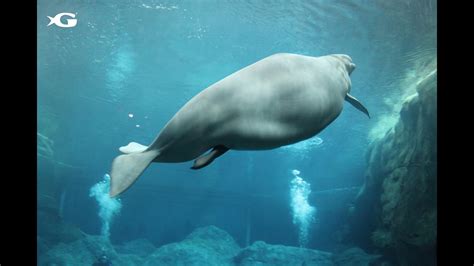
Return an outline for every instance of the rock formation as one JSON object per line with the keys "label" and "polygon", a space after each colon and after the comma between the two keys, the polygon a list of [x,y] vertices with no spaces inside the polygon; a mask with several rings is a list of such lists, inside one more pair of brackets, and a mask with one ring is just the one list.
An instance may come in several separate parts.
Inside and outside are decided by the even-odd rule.
{"label": "rock formation", "polygon": [[207,226],[196,229],[187,237],[183,241],[169,244],[156,248],[147,239],[140,239],[119,245],[112,245],[106,237],[84,234],[74,241],[64,232],[67,242],[61,242],[52,247],[45,246],[44,240],[38,236],[39,256],[37,265],[92,265],[104,256],[114,265],[118,266],[133,265],[207,265],[212,266],[229,265],[233,266],[272,265],[312,265],[319,266],[344,265],[367,266],[376,261],[381,255],[370,255],[358,248],[351,248],[337,254],[322,251],[303,248],[268,244],[262,241],[257,241],[245,248],[241,249],[232,237],[226,232],[214,226]]}
{"label": "rock formation", "polygon": [[436,70],[428,75],[417,84],[416,93],[405,100],[400,112],[399,120],[394,127],[387,131],[384,137],[373,142],[369,148],[367,155],[368,167],[364,186],[359,193],[352,212],[352,222],[351,237],[363,243],[365,239],[399,265],[434,265],[436,260],[437,216],[437,75]]}

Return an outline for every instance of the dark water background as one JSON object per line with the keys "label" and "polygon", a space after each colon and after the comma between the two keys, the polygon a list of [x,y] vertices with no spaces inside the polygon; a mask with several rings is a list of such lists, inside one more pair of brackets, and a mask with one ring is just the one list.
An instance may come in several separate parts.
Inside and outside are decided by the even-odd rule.
{"label": "dark water background", "polygon": [[[310,204],[317,207],[317,222],[311,232],[308,247],[333,251],[338,245],[338,234],[343,230],[348,208],[357,193],[356,189],[332,190],[362,186],[366,164],[365,152],[375,130],[393,117],[394,107],[409,90],[409,80],[421,75],[422,69],[436,55],[436,1],[423,0],[385,1],[164,1],[40,1],[38,6],[38,132],[53,141],[54,157],[47,159],[38,156],[38,170],[45,176],[55,176],[55,180],[38,178],[38,184],[55,181],[64,195],[62,217],[90,234],[99,234],[101,225],[97,202],[89,196],[89,189],[107,173],[119,147],[131,141],[149,144],[164,125],[180,107],[199,91],[239,69],[274,53],[287,52],[316,56],[334,53],[349,54],[358,68],[352,74],[352,94],[364,103],[372,115],[370,120],[346,102],[341,116],[319,135],[323,142],[304,154],[295,149],[281,149],[255,152],[231,151],[203,170],[190,171],[191,162],[179,164],[153,164],[121,198],[123,206],[120,215],[112,222],[111,241],[117,243],[146,237],[157,246],[182,239],[196,227],[212,224],[228,231],[242,247],[249,241],[262,240],[273,244],[298,245],[297,230],[293,224],[289,202],[289,187],[292,169],[299,169],[303,178],[311,184]],[[47,27],[48,17],[62,12],[77,13],[78,25],[72,28]],[[251,228],[250,239],[246,239],[247,225]],[[56,168],[48,168],[52,160],[56,163]]]}

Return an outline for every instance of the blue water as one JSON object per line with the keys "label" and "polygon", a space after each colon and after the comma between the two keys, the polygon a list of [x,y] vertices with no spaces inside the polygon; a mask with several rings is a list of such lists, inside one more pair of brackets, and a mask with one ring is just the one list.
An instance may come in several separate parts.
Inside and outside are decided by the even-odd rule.
{"label": "blue water", "polygon": [[[230,151],[207,167],[197,171],[190,170],[191,162],[175,164],[153,164],[121,198],[122,210],[110,226],[110,237],[113,244],[146,237],[157,246],[181,240],[196,227],[213,224],[229,232],[242,247],[258,239],[268,243],[298,246],[298,231],[292,221],[290,201],[290,182],[294,177],[290,171],[297,168],[313,190],[307,201],[317,208],[317,223],[312,227],[307,247],[331,251],[338,245],[334,235],[343,229],[347,211],[358,189],[333,189],[361,187],[366,167],[365,151],[373,138],[372,133],[393,115],[395,106],[409,90],[403,83],[408,77],[420,75],[415,69],[436,57],[436,1],[423,0],[387,1],[210,1],[42,1],[38,2],[38,132],[52,141],[50,155],[38,157],[38,188],[47,187],[64,198],[61,205],[63,220],[76,225],[88,234],[101,234],[101,222],[97,201],[88,195],[90,188],[109,172],[112,159],[119,154],[118,148],[132,141],[147,144],[151,143],[159,131],[181,106],[201,90],[232,73],[271,54],[285,52],[317,56],[335,53],[349,54],[358,68],[352,73],[352,94],[362,101],[372,115],[371,120],[346,102],[341,115],[318,136],[321,141],[316,141],[307,149],[279,149],[267,151]],[[47,27],[48,17],[62,12],[77,13],[78,25],[73,28]]]}

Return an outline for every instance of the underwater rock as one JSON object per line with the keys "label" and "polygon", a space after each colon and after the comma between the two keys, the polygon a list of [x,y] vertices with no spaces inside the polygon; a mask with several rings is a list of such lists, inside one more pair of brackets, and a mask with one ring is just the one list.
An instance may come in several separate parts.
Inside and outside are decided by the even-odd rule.
{"label": "underwater rock", "polygon": [[137,239],[129,242],[123,243],[125,244],[115,246],[115,250],[119,253],[124,254],[133,254],[144,257],[149,255],[156,250],[156,248],[151,242],[146,239]]}
{"label": "underwater rock", "polygon": [[368,166],[365,183],[356,200],[352,220],[352,230],[354,239],[360,238],[362,234],[373,242],[375,246],[382,249],[386,255],[396,259],[397,264],[404,265],[426,265],[436,261],[437,205],[437,74],[435,70],[417,84],[417,93],[405,99],[396,125],[387,132],[384,137],[372,143],[367,154]]}
{"label": "underwater rock", "polygon": [[195,230],[181,242],[173,243],[156,248],[146,239],[138,239],[119,245],[113,246],[107,237],[84,234],[84,237],[73,242],[56,244],[51,249],[41,237],[37,236],[39,254],[38,265],[91,265],[104,255],[114,266],[137,265],[238,265],[244,266],[257,265],[303,265],[307,266],[314,265],[320,266],[329,265],[375,265],[381,255],[369,255],[359,248],[350,248],[341,253],[334,254],[322,251],[296,247],[268,244],[262,241],[257,241],[242,250],[232,237],[226,232],[214,226],[207,226]]}
{"label": "underwater rock", "polygon": [[59,243],[44,254],[39,256],[38,261],[38,265],[52,266],[53,265],[92,265],[96,262],[104,255],[114,266],[143,265],[144,258],[136,254],[123,254],[117,253],[111,243],[106,237],[94,235],[87,235],[83,238],[71,243]]}
{"label": "underwater rock", "polygon": [[125,266],[136,265],[138,266],[143,264],[144,259],[140,256],[132,254],[118,254],[117,258],[113,260],[112,261],[112,265],[117,266]]}
{"label": "underwater rock", "polygon": [[368,254],[361,249],[357,247],[354,247],[347,249],[341,253],[334,254],[333,260],[335,266],[343,266],[347,265],[356,266],[364,266],[373,265],[373,263],[379,259],[383,255],[376,255]]}
{"label": "underwater rock", "polygon": [[321,266],[328,265],[333,265],[332,258],[332,254],[327,252],[302,248],[279,245],[271,245],[261,241],[256,241],[250,246],[244,249],[234,258],[234,262],[238,265],[244,266],[257,265],[273,265],[277,266],[279,265],[283,266],[292,265],[317,265]]}
{"label": "underwater rock", "polygon": [[145,239],[134,240],[119,246],[114,249],[108,238],[101,236],[84,234],[83,238],[74,242],[64,243],[60,243],[50,248],[41,237],[37,237],[38,247],[38,265],[91,265],[99,260],[99,258],[105,255],[114,266],[143,265],[146,256],[156,250],[152,243]]}
{"label": "underwater rock", "polygon": [[206,227],[198,228],[187,237],[183,241],[162,246],[146,258],[144,265],[233,265],[232,258],[239,252],[240,248],[233,238],[226,232],[214,226],[208,226]]}
{"label": "underwater rock", "polygon": [[77,227],[71,224],[63,222],[61,218],[55,213],[47,211],[41,210],[37,210],[37,221],[38,236],[41,237],[42,245],[51,246],[61,243],[69,243],[77,240],[82,238],[87,235]]}
{"label": "underwater rock", "polygon": [[40,256],[39,261],[39,265],[91,265],[99,258],[104,255],[113,260],[117,259],[117,254],[107,238],[100,236],[85,235],[87,236],[74,242],[70,243],[59,243],[47,252],[44,256]]}

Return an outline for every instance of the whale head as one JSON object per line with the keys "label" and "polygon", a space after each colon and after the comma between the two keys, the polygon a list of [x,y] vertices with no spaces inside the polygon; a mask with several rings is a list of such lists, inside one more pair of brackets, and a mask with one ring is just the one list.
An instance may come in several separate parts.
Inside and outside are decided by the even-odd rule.
{"label": "whale head", "polygon": [[349,75],[351,74],[356,67],[356,66],[352,61],[351,57],[345,54],[333,54],[332,56],[341,61]]}

